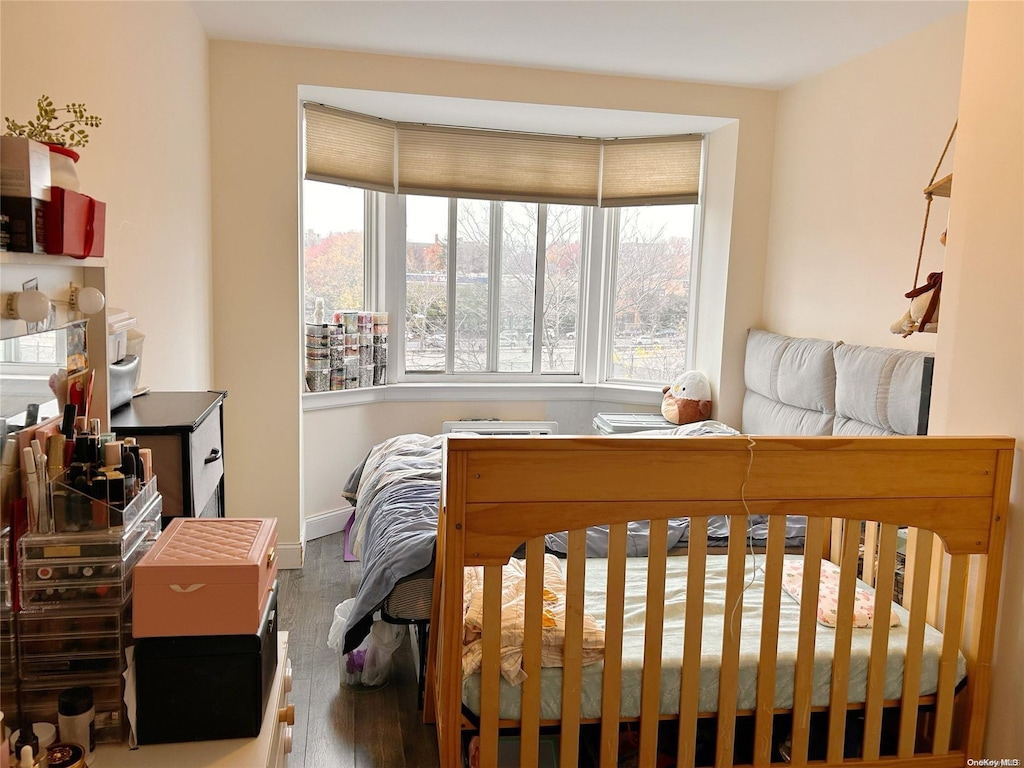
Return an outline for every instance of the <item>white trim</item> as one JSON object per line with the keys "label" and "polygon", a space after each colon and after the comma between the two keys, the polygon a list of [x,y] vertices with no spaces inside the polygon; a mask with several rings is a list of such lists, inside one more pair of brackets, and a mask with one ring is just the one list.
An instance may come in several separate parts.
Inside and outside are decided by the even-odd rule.
{"label": "white trim", "polygon": [[296,542],[290,542],[277,545],[277,560],[279,570],[286,570],[301,569],[304,561],[304,544]]}
{"label": "white trim", "polygon": [[305,520],[305,542],[343,531],[354,512],[354,507],[336,509],[307,516]]}
{"label": "white trim", "polygon": [[302,411],[307,412],[346,407],[386,401],[405,402],[441,402],[464,401],[506,402],[515,401],[571,401],[586,402],[593,401],[629,403],[639,405],[658,405],[662,398],[660,387],[654,385],[602,384],[598,385],[573,383],[555,384],[537,384],[529,383],[515,384],[445,383],[441,384],[419,383],[407,383],[360,389],[318,393],[307,393],[302,396]]}

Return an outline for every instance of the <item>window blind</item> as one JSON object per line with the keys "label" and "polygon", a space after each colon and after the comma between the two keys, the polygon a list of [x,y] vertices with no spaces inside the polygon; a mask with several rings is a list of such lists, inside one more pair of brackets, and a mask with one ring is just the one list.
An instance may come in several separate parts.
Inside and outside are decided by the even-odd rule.
{"label": "window blind", "polygon": [[699,197],[700,164],[703,138],[700,134],[641,138],[603,139],[402,123],[309,103],[305,104],[306,178],[404,194],[588,205],[607,207],[638,205],[696,203]]}
{"label": "window blind", "polygon": [[604,140],[601,204],[605,207],[613,207],[648,204],[692,204],[698,202],[702,141],[702,136],[674,136],[633,139]]}
{"label": "window blind", "polygon": [[306,179],[336,183],[388,192],[394,192],[395,123],[382,119],[308,103],[305,106],[305,129]]}

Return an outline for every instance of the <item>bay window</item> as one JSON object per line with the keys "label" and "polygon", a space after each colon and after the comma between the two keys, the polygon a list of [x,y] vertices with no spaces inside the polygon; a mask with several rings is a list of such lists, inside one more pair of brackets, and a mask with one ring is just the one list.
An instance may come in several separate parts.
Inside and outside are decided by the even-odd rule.
{"label": "bay window", "polygon": [[[308,322],[319,298],[323,298],[328,321],[335,310],[368,309],[390,312],[390,349],[398,381],[522,381],[537,380],[580,381],[595,375],[597,380],[662,384],[691,365],[693,303],[696,284],[700,135],[637,140],[582,139],[408,126],[354,116],[354,132],[348,132],[349,114],[307,104],[306,171],[303,184],[304,308]],[[398,306],[386,306],[377,273],[402,280]],[[363,168],[353,147],[369,146],[372,163]],[[376,225],[401,234],[389,240],[373,236]],[[584,365],[584,355],[598,355],[600,360]]]}

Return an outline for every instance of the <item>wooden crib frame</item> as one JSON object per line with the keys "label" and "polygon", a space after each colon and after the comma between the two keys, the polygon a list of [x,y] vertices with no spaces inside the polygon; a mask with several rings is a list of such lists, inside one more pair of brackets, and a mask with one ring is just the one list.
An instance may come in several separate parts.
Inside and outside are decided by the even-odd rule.
{"label": "wooden crib frame", "polygon": [[[601,726],[601,767],[616,765],[620,721],[618,707],[627,521],[651,520],[651,553],[664,552],[668,518],[691,516],[685,627],[679,716],[661,716],[658,709],[666,556],[649,557],[645,647],[641,689],[640,766],[655,765],[659,720],[679,719],[678,766],[693,766],[698,709],[699,665],[685,661],[700,658],[707,515],[728,515],[745,535],[747,514],[770,515],[764,579],[764,627],[778,622],[785,515],[808,516],[793,707],[792,714],[792,765],[808,764],[811,701],[818,567],[825,556],[840,565],[839,614],[832,677],[826,765],[886,766],[913,763],[936,768],[965,765],[967,757],[982,757],[1014,441],[1004,437],[553,437],[451,437],[447,443],[438,531],[434,601],[427,665],[425,718],[436,720],[441,766],[461,766],[462,730],[472,727],[462,713],[463,574],[465,566],[484,566],[484,625],[479,727],[482,768],[496,766],[499,728],[518,728],[523,768],[537,762],[540,721],[541,566],[544,534],[568,528],[567,611],[561,721],[561,766],[576,766],[579,747],[582,614],[586,527],[610,523],[605,662]],[[910,527],[903,602],[911,613],[903,699],[883,702],[887,621],[873,628],[865,704],[846,704],[854,584],[858,574],[885,595],[892,592],[898,527]],[[501,567],[524,541],[528,545],[522,718],[516,722],[499,721],[499,629]],[[766,663],[758,672],[757,709],[737,712],[738,629],[723,639],[715,766],[734,765],[736,716],[754,715],[753,765],[761,767],[772,761],[775,665]],[[922,651],[912,648],[927,622],[944,632],[936,694],[917,696]],[[729,539],[725,609],[742,602],[746,535]],[[851,708],[864,710],[864,748],[857,760],[843,760],[846,714]],[[882,714],[887,707],[900,709],[899,744],[896,757],[880,756]],[[762,633],[760,658],[776,658],[775,635]],[[959,688],[955,679],[958,650],[967,658],[968,678]]]}

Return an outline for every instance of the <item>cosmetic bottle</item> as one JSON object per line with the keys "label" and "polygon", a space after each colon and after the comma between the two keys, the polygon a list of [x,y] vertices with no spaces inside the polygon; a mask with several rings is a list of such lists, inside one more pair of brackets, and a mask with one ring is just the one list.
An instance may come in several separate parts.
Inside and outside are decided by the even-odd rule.
{"label": "cosmetic bottle", "polygon": [[93,692],[90,686],[78,686],[61,691],[58,697],[58,723],[61,742],[81,745],[85,753],[85,763],[92,763],[95,746],[95,734]]}

